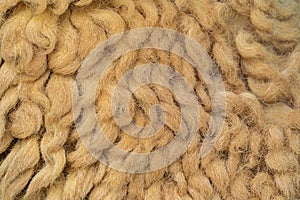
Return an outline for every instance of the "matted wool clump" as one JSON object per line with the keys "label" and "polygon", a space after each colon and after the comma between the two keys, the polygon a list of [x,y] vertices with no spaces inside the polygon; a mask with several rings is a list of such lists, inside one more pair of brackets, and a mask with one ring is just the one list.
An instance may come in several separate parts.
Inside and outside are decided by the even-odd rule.
{"label": "matted wool clump", "polygon": [[[259,200],[293,200],[300,199],[300,12],[300,0],[264,0],[149,0],[1,0],[0,5],[1,22],[0,33],[0,190],[0,199],[58,199],[143,200],[180,200],[222,200]],[[226,93],[226,115],[222,130],[207,155],[200,157],[200,149],[206,137],[212,110],[211,97],[203,78],[189,62],[179,56],[161,49],[149,48],[127,52],[114,61],[98,83],[95,98],[95,110],[98,120],[108,139],[118,147],[128,152],[143,153],[152,152],[168,144],[175,136],[180,124],[180,104],[172,92],[166,88],[155,84],[144,85],[133,92],[128,106],[131,117],[141,127],[149,125],[150,121],[149,109],[157,103],[165,109],[167,123],[151,138],[137,138],[125,133],[117,124],[113,117],[110,98],[115,85],[128,71],[138,65],[149,63],[158,63],[172,67],[185,78],[197,97],[199,104],[200,119],[196,134],[186,152],[169,165],[153,171],[142,173],[123,172],[112,168],[95,158],[83,142],[74,121],[78,116],[74,116],[73,98],[74,92],[79,87],[76,78],[83,61],[96,46],[117,34],[142,27],[157,27],[174,30],[188,36],[200,44],[215,63],[222,77]]]}

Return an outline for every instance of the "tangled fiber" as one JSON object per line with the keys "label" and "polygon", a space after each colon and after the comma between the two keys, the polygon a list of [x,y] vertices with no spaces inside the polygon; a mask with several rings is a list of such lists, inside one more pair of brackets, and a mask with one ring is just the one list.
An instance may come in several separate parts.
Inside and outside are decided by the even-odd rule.
{"label": "tangled fiber", "polygon": [[[97,0],[2,0],[0,4],[1,23],[0,34],[1,42],[0,55],[1,59],[0,78],[0,199],[103,199],[107,200],[136,199],[183,199],[216,200],[221,199],[232,200],[255,199],[290,200],[300,199],[300,171],[299,167],[300,139],[300,0],[292,0],[113,0],[109,1]],[[130,106],[132,115],[137,124],[146,125],[149,121],[147,110],[154,104],[162,104],[166,111],[168,124],[154,137],[146,139],[138,139],[123,133],[113,120],[109,110],[110,105],[109,100],[113,87],[126,71],[138,64],[153,62],[158,62],[173,67],[185,77],[193,88],[200,100],[201,121],[197,135],[187,152],[179,159],[168,167],[150,173],[134,174],[121,172],[108,168],[93,157],[82,143],[74,125],[72,111],[72,93],[76,86],[75,77],[82,61],[95,46],[115,34],[128,30],[141,27],[161,27],[175,30],[189,36],[201,44],[217,64],[222,74],[227,94],[227,114],[223,130],[212,152],[202,159],[199,158],[199,150],[205,136],[211,109],[210,98],[204,81],[191,65],[175,55],[156,49],[137,50],[124,55],[117,60],[99,83],[96,102],[97,112],[102,113],[99,119],[110,140],[124,150],[138,152],[149,152],[168,143],[178,128],[180,110],[172,93],[164,88],[155,85],[143,86],[134,93]]]}

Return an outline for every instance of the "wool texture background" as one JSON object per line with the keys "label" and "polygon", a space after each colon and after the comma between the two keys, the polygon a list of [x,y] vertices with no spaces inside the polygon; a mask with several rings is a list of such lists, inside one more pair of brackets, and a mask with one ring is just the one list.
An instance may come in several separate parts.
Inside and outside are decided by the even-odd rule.
{"label": "wool texture background", "polygon": [[[0,199],[6,200],[15,199],[84,199],[119,200],[123,199],[210,200],[249,200],[291,200],[300,199],[300,42],[300,0],[131,0],[1,0],[0,5],[0,13],[2,18],[0,30],[0,55],[1,59],[0,76]],[[178,129],[180,110],[172,93],[164,88],[156,85],[144,86],[136,91],[129,106],[133,117],[137,124],[144,126],[149,123],[148,109],[154,104],[161,104],[166,110],[168,123],[155,137],[147,139],[137,139],[122,132],[112,119],[110,108],[110,95],[113,87],[126,71],[139,64],[151,62],[157,62],[173,67],[185,77],[193,88],[200,100],[201,121],[197,135],[187,152],[170,166],[157,171],[141,174],[133,174],[121,172],[108,168],[92,157],[81,141],[74,125],[72,110],[72,95],[76,86],[75,77],[82,61],[95,46],[113,35],[124,31],[141,27],[161,27],[175,30],[189,36],[201,44],[217,64],[222,74],[227,94],[227,112],[225,124],[220,137],[211,153],[203,159],[199,159],[199,150],[205,136],[211,109],[210,98],[204,81],[191,65],[178,56],[156,49],[137,50],[124,55],[117,60],[99,83],[96,98],[97,113],[101,113],[99,120],[109,139],[124,150],[138,152],[149,152],[168,143],[174,137],[174,133]]]}

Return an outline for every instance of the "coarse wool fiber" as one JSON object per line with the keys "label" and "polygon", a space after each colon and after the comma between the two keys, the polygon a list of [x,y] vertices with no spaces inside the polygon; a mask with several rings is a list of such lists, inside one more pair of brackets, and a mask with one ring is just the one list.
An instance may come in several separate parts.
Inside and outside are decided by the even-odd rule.
{"label": "coarse wool fiber", "polygon": [[[0,33],[0,55],[1,59],[0,76],[0,200],[21,199],[49,199],[58,200],[62,199],[139,200],[145,199],[150,200],[192,200],[259,200],[293,200],[300,199],[300,49],[300,0],[105,0],[1,0],[0,5],[1,22]],[[126,71],[139,64],[157,62],[173,67],[187,79],[201,101],[200,109],[201,121],[197,134],[187,152],[169,166],[153,172],[136,174],[122,172],[109,168],[93,157],[82,143],[74,125],[72,106],[73,91],[76,86],[75,78],[81,63],[96,45],[116,34],[124,31],[143,27],[160,27],[175,30],[191,37],[205,49],[217,65],[222,75],[227,95],[226,119],[220,136],[211,152],[204,158],[199,158],[199,151],[207,130],[211,109],[210,98],[204,81],[191,65],[178,56],[156,49],[137,50],[123,55],[116,61],[99,82],[95,102],[97,113],[101,113],[99,120],[109,139],[122,149],[135,152],[150,152],[170,142],[178,128],[180,111],[172,93],[166,89],[157,85],[147,85],[140,88],[135,92],[129,106],[133,117],[137,124],[144,125],[150,122],[147,110],[154,104],[161,104],[166,110],[168,123],[156,136],[146,139],[137,139],[121,131],[112,118],[109,99],[113,87]]]}

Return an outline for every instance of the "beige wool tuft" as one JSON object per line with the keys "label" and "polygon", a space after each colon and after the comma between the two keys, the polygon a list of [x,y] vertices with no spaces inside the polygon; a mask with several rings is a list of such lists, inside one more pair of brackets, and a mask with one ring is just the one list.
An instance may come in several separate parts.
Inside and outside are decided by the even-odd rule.
{"label": "beige wool tuft", "polygon": [[[1,0],[0,5],[1,22],[0,31],[0,200],[21,199],[59,199],[74,200],[79,199],[120,200],[124,199],[171,200],[222,200],[293,200],[300,199],[300,4],[298,0],[89,0]],[[200,74],[185,60],[173,54],[157,49],[147,49],[134,51],[123,55],[115,61],[98,84],[96,98],[96,112],[107,137],[119,147],[127,151],[140,152],[150,152],[169,143],[174,136],[180,122],[180,109],[172,92],[157,85],[149,85],[141,87],[134,93],[129,106],[131,114],[136,123],[142,126],[149,124],[150,119],[147,113],[152,105],[159,104],[165,109],[167,116],[167,124],[153,137],[145,139],[138,139],[126,134],[118,127],[111,114],[111,93],[118,80],[129,70],[138,65],[153,62],[171,66],[184,76],[201,101],[199,106],[201,118],[197,134],[187,152],[170,166],[150,173],[134,174],[121,172],[108,168],[93,157],[82,142],[74,125],[72,107],[73,92],[77,89],[75,78],[82,61],[96,45],[116,34],[128,30],[142,27],[159,27],[172,29],[189,36],[199,43],[212,57],[222,74],[227,96],[226,120],[220,136],[213,150],[205,158],[199,159],[199,151],[207,130],[212,107],[207,87]]]}

